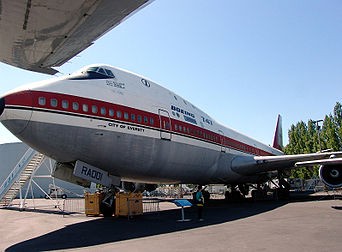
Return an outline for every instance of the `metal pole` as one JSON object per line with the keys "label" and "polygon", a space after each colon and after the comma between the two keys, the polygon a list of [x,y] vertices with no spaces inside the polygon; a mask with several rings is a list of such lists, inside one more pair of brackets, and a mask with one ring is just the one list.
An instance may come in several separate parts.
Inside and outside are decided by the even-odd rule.
{"label": "metal pole", "polygon": [[30,187],[32,200],[34,209],[35,209],[35,205],[34,196],[32,185],[32,184],[31,182]]}
{"label": "metal pole", "polygon": [[17,183],[18,187],[19,185],[20,200],[20,210],[22,210],[24,206],[24,203],[22,197],[22,190],[20,182],[20,178],[19,176]]}
{"label": "metal pole", "polygon": [[321,142],[320,135],[319,131],[320,127],[318,123],[321,122],[323,122],[323,120],[318,120],[313,122],[317,125],[316,130],[317,128],[318,138],[319,142],[320,152],[322,152]]}

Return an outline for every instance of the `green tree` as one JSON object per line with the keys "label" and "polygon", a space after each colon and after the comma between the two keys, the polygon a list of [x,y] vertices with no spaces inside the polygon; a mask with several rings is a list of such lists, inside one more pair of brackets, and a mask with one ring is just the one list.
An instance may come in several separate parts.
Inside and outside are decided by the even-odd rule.
{"label": "green tree", "polygon": [[[320,151],[319,142],[319,137],[321,141],[322,150],[332,149],[334,151],[342,150],[342,107],[341,103],[337,102],[333,110],[333,114],[326,115],[321,128],[314,120],[309,120],[307,124],[303,121],[299,122],[295,125],[291,125],[291,127],[288,133],[289,139],[289,143],[284,149],[284,154],[291,154],[314,153]],[[291,172],[291,177],[306,179],[312,177],[312,172],[311,172],[305,168],[300,168],[298,169],[293,169]],[[318,173],[318,167],[314,167],[313,171],[316,176]]]}

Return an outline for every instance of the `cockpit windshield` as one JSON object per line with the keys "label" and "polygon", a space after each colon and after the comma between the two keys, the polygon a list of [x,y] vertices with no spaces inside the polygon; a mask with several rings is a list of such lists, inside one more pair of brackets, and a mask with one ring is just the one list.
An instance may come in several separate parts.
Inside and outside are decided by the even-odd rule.
{"label": "cockpit windshield", "polygon": [[90,67],[85,71],[88,72],[93,72],[102,74],[112,78],[114,78],[114,75],[111,70],[101,67]]}
{"label": "cockpit windshield", "polygon": [[97,79],[104,79],[115,78],[115,77],[112,71],[107,68],[103,67],[100,67],[92,66],[83,70],[72,75],[67,78],[69,80],[78,80]]}

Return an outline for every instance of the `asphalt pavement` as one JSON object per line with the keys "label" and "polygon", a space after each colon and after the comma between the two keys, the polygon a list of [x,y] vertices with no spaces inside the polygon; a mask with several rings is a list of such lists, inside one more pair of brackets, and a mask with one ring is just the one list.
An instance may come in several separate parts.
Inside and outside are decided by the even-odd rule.
{"label": "asphalt pavement", "polygon": [[0,251],[49,251],[53,250],[76,251],[202,251],[340,251],[342,246],[342,200],[334,199],[322,196],[306,198],[301,197],[291,201],[266,201],[256,202],[248,201],[237,203],[227,203],[221,200],[211,201],[204,209],[204,222],[199,222],[196,218],[196,208],[185,208],[185,217],[193,220],[186,222],[177,222],[181,217],[181,210],[170,203],[161,203],[162,211],[158,214],[153,214],[136,217],[130,220],[126,218],[117,218],[87,217],[81,214],[76,214],[64,216],[56,211],[23,211],[0,209]]}

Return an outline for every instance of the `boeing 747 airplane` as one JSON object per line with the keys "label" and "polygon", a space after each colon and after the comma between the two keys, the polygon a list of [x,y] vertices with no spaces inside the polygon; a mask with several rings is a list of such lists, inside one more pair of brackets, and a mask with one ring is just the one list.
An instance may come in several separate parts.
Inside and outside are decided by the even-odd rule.
{"label": "boeing 747 airplane", "polygon": [[[109,65],[95,64],[83,68],[73,74],[26,85],[1,96],[0,101],[0,120],[3,125],[26,144],[56,161],[55,176],[77,184],[89,185],[89,180],[106,186],[119,185],[121,181],[151,184],[160,183],[225,184],[239,187],[241,192],[245,191],[246,185],[263,183],[276,176],[280,179],[285,170],[301,167],[320,165],[320,177],[325,184],[331,187],[342,187],[342,152],[336,152],[295,155],[284,155],[281,149],[281,121],[279,116],[273,147],[269,146],[218,123],[210,116],[182,97],[145,77]],[[133,13],[152,2],[147,0],[113,1],[76,1],[70,6],[69,1],[60,1],[57,7],[53,1],[46,1],[45,5],[34,5],[34,1],[29,1],[25,4],[20,1],[10,1],[2,0],[3,13],[0,20],[0,59],[6,63],[30,70],[53,74],[57,71],[51,67],[59,66],[88,46],[97,38]],[[24,17],[24,23],[22,24],[9,14],[13,12]],[[52,22],[38,22],[46,13],[45,19]],[[104,29],[94,31],[90,27],[101,27]],[[57,25],[56,21],[55,16],[59,17]]]}

